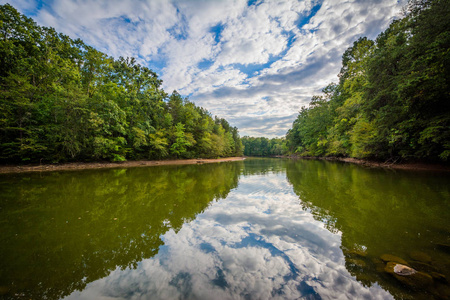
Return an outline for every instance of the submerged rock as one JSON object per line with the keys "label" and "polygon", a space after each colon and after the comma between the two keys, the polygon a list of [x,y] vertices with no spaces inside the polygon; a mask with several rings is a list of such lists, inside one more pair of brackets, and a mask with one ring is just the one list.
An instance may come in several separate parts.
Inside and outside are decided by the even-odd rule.
{"label": "submerged rock", "polygon": [[367,265],[366,264],[363,260],[359,259],[348,259],[347,261],[350,265],[358,267],[363,268]]}
{"label": "submerged rock", "polygon": [[362,249],[359,249],[355,248],[357,249],[353,249],[347,250],[349,249],[343,249],[343,253],[346,255],[354,257],[365,257],[367,256],[367,252],[366,251]]}
{"label": "submerged rock", "polygon": [[378,273],[380,273],[384,272],[385,264],[381,259],[377,257],[374,257],[370,259],[375,266],[375,268]]}
{"label": "submerged rock", "polygon": [[430,275],[423,272],[417,271],[405,265],[399,264],[395,262],[388,262],[385,268],[386,272],[391,274],[399,281],[403,284],[408,286],[414,289],[418,289],[423,288],[429,286],[433,284],[433,279]]}
{"label": "submerged rock", "polygon": [[389,254],[384,254],[380,257],[382,261],[386,263],[391,262],[399,263],[405,265],[409,265],[405,260],[399,257]]}
{"label": "submerged rock", "polygon": [[389,262],[385,265],[384,270],[384,271],[391,274],[395,274],[394,270],[395,266],[399,263],[393,262]]}
{"label": "submerged rock", "polygon": [[427,254],[423,252],[419,251],[413,251],[415,252],[411,252],[410,255],[413,260],[425,263],[430,263],[431,261],[431,257]]}
{"label": "submerged rock", "polygon": [[429,264],[417,261],[412,261],[410,265],[417,270],[429,273],[433,272],[437,272],[438,270],[433,266]]}
{"label": "submerged rock", "polygon": [[447,279],[446,279],[445,275],[441,274],[437,272],[431,272],[430,274],[434,280],[435,280],[442,283],[448,283]]}
{"label": "submerged rock", "polygon": [[397,279],[404,284],[410,286],[410,287],[419,289],[422,288],[427,287],[433,284],[433,280],[431,276],[425,273],[421,272],[416,272],[415,274],[408,276],[403,276],[395,274],[395,278]]}

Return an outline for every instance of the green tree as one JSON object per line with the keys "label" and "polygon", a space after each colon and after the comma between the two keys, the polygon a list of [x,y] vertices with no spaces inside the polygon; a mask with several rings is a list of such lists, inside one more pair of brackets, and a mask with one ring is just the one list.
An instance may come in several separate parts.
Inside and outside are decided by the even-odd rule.
{"label": "green tree", "polygon": [[45,161],[49,162],[91,160],[159,159],[170,157],[212,157],[242,154],[242,145],[237,129],[232,127],[223,119],[213,119],[208,111],[195,105],[175,91],[169,96],[161,87],[162,82],[153,71],[137,63],[136,58],[120,58],[116,60],[82,42],[57,33],[54,29],[39,26],[31,19],[19,13],[10,4],[0,5],[0,162],[26,161],[37,162]]}
{"label": "green tree", "polygon": [[195,143],[191,134],[187,133],[185,133],[185,125],[181,123],[178,123],[175,127],[175,131],[174,135],[175,139],[174,143],[171,145],[170,149],[171,153],[177,157],[181,157],[186,156],[187,148]]}

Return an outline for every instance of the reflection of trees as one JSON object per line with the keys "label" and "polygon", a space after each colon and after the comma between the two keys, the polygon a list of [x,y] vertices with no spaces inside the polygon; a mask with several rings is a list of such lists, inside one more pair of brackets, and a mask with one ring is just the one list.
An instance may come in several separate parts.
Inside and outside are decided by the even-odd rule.
{"label": "reflection of trees", "polygon": [[[429,269],[443,273],[449,278],[450,263],[448,255],[439,249],[436,244],[445,242],[449,238],[448,225],[450,190],[449,177],[441,174],[393,171],[380,169],[369,169],[353,165],[320,161],[300,161],[287,163],[287,177],[301,201],[303,208],[308,210],[332,232],[342,232],[342,247],[346,260],[346,266],[350,273],[366,286],[377,282],[398,298],[411,296],[407,289],[402,287],[389,275],[383,272],[384,265],[378,257],[386,253],[399,256],[414,264],[410,256],[412,251],[421,251],[431,256],[433,260]],[[416,268],[428,268],[417,263]]]}
{"label": "reflection of trees", "polygon": [[244,160],[245,167],[243,170],[243,175],[264,175],[270,173],[280,173],[285,172],[287,160],[285,159],[261,158],[252,157],[248,159]]}
{"label": "reflection of trees", "polygon": [[136,267],[141,260],[155,255],[162,243],[160,236],[172,227],[177,232],[184,223],[192,220],[210,204],[212,200],[226,197],[230,190],[237,186],[239,173],[242,163],[224,163],[193,166],[172,166],[124,169],[20,175],[16,178],[0,177],[0,188],[2,192],[0,219],[2,230],[0,274],[0,286],[10,289],[9,295],[22,295],[35,299],[41,298],[54,299],[67,295],[74,291],[83,289],[88,283],[103,277],[116,268]]}

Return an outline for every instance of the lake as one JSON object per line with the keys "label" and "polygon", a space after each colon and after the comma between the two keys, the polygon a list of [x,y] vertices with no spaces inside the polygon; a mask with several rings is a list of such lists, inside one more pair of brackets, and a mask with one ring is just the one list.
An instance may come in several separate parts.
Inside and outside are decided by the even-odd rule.
{"label": "lake", "polygon": [[[0,249],[0,294],[3,299],[331,299],[449,299],[450,290],[450,174],[445,173],[374,169],[344,163],[313,160],[263,159],[251,158],[244,161],[195,165],[130,168],[0,175],[0,219],[2,231]],[[394,275],[389,268],[398,263],[406,264],[418,272],[410,276]]]}

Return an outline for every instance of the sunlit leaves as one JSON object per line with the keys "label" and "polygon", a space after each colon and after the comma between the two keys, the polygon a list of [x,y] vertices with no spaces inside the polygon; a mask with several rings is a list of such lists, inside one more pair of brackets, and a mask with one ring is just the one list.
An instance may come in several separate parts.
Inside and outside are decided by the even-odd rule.
{"label": "sunlit leaves", "polygon": [[324,96],[314,96],[308,108],[303,108],[287,135],[289,149],[291,153],[313,156],[326,155],[381,159],[416,158],[436,160],[447,160],[450,152],[450,102],[449,98],[450,74],[449,68],[450,54],[449,46],[450,40],[450,7],[446,1],[432,0],[410,1],[405,18],[393,22],[387,30],[379,35],[375,42],[361,37],[344,53],[339,85]]}
{"label": "sunlit leaves", "polygon": [[175,91],[170,96],[161,89],[161,81],[153,71],[137,63],[135,58],[120,58],[116,60],[78,40],[73,40],[66,36],[58,33],[52,28],[41,27],[7,4],[0,7],[0,159],[7,161],[46,161],[55,162],[73,160],[103,160],[120,161],[128,159],[158,159],[170,157],[216,157],[242,154],[242,145],[236,128],[232,128],[224,119],[214,120],[207,111],[196,106]]}

